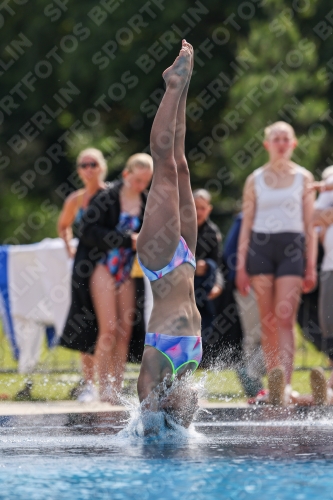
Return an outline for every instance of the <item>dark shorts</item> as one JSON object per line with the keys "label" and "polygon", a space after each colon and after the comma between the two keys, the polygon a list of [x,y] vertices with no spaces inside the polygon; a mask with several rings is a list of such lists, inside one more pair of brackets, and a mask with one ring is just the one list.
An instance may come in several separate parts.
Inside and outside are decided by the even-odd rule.
{"label": "dark shorts", "polygon": [[303,277],[305,268],[305,236],[301,233],[293,233],[289,232],[269,234],[251,232],[251,236],[247,258],[247,271],[249,275],[271,274],[276,277],[287,276],[286,275]]}

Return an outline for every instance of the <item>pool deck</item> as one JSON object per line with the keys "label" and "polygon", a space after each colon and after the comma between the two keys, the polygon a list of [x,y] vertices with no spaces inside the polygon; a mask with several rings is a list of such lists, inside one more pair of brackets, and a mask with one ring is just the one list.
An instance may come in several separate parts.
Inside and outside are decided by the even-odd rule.
{"label": "pool deck", "polygon": [[[55,421],[68,422],[76,424],[86,423],[93,424],[99,421],[114,422],[125,422],[131,412],[131,408],[123,406],[113,406],[107,403],[95,402],[97,403],[84,404],[73,401],[27,402],[8,402],[0,402],[0,428],[4,422],[6,426],[9,419],[15,419],[15,425],[24,426],[32,423],[36,426]],[[211,424],[222,422],[230,424],[235,421],[244,426],[251,422],[263,423],[275,421],[276,423],[281,422],[292,421],[308,425],[316,421],[333,422],[333,406],[311,407],[298,407],[294,406],[282,407],[274,407],[269,405],[251,406],[245,403],[218,403],[200,400],[200,409],[193,420],[198,423],[207,422]]]}

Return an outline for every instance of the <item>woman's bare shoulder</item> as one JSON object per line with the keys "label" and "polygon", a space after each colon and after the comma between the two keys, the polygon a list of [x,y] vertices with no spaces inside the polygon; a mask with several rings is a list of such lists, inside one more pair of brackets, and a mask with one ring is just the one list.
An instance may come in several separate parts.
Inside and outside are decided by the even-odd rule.
{"label": "woman's bare shoulder", "polygon": [[314,177],[312,173],[304,167],[301,166],[295,163],[293,163],[293,167],[295,168],[296,173],[297,173],[301,174],[306,182],[314,182]]}
{"label": "woman's bare shoulder", "polygon": [[255,178],[256,174],[259,170],[260,169],[256,169],[247,177],[245,182],[244,189],[253,189],[255,184]]}
{"label": "woman's bare shoulder", "polygon": [[77,202],[78,201],[84,196],[85,190],[84,188],[77,190],[68,195],[68,196],[65,201],[69,203]]}
{"label": "woman's bare shoulder", "polygon": [[249,183],[253,183],[255,178],[256,177],[264,171],[264,170],[268,165],[269,164],[265,164],[260,167],[254,170],[247,178],[248,181],[249,179]]}

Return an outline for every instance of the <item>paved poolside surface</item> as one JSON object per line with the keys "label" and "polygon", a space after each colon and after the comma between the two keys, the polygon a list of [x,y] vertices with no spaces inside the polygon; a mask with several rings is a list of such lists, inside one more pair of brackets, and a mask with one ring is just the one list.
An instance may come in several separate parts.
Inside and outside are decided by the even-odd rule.
{"label": "paved poolside surface", "polygon": [[[122,406],[113,406],[107,403],[97,403],[84,404],[73,401],[27,402],[15,402],[9,401],[0,403],[0,427],[7,424],[9,419],[19,426],[33,425],[34,426],[43,425],[61,420],[61,425],[92,424],[99,422],[126,422],[133,409]],[[286,423],[292,421],[298,424],[316,425],[318,421],[325,422],[329,425],[333,425],[333,406],[313,407],[300,407],[292,406],[281,408],[268,405],[250,406],[245,403],[214,403],[204,400],[200,400],[200,408],[195,417],[195,422],[207,422],[213,425],[218,422],[228,423],[233,422],[245,423],[256,422],[277,422],[282,421]]]}

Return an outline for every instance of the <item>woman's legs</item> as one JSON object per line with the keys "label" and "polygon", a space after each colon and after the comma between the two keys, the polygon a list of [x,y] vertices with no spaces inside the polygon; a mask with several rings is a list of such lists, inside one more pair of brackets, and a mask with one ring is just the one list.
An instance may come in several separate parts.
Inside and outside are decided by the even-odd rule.
{"label": "woman's legs", "polygon": [[251,278],[251,283],[256,296],[260,319],[262,334],[262,341],[261,341],[265,359],[267,372],[278,366],[280,362],[279,355],[279,341],[275,313],[274,280],[274,275],[256,275]]}
{"label": "woman's legs", "polygon": [[98,398],[98,393],[96,389],[94,384],[95,366],[95,360],[93,355],[86,353],[81,353],[81,358],[84,380],[84,385],[79,392],[77,396],[77,400],[81,403],[90,403],[96,401]]}
{"label": "woman's legs", "polygon": [[294,329],[300,297],[302,282],[302,278],[295,276],[284,276],[276,279],[271,275],[260,275],[252,277],[251,282],[256,294],[260,317],[262,332],[262,345],[265,355],[267,370],[269,372],[280,364],[284,365],[286,376],[286,383],[290,385],[293,368],[294,352],[295,348],[294,343]]}
{"label": "woman's legs", "polygon": [[99,377],[101,399],[111,402],[116,402],[120,393],[127,356],[134,315],[135,298],[134,281],[129,279],[117,289],[113,278],[105,266],[98,265],[93,273],[90,284],[92,298],[98,319],[99,331],[95,356],[95,361]]}
{"label": "woman's legs", "polygon": [[290,385],[293,369],[295,347],[294,330],[301,292],[302,282],[302,278],[295,276],[284,276],[275,279],[274,307],[278,334],[279,344],[280,362],[285,369],[286,379],[286,383]]}
{"label": "woman's legs", "polygon": [[129,279],[121,285],[117,291],[117,295],[116,299],[117,305],[117,319],[118,317],[116,336],[116,343],[112,354],[111,363],[111,375],[114,380],[114,388],[117,394],[121,393],[121,389],[126,362],[128,353],[128,349],[132,331],[132,327],[135,313],[135,288],[133,279]]}
{"label": "woman's legs", "polygon": [[110,274],[106,266],[101,265],[97,265],[91,277],[90,283],[90,287],[92,299],[97,316],[99,330],[95,356],[96,367],[99,375],[99,379],[101,399],[105,401],[105,396],[110,388],[110,375],[112,368],[112,354],[114,351],[116,343],[117,312],[116,303],[115,284],[114,279]]}
{"label": "woman's legs", "polygon": [[85,353],[81,353],[81,360],[84,379],[86,383],[89,382],[93,383],[94,381],[94,359],[93,355]]}
{"label": "woman's legs", "polygon": [[[319,310],[319,322],[322,332],[322,347],[325,353],[330,356],[329,362],[332,369],[333,362],[331,358],[332,354],[331,350],[333,346],[333,315],[331,311],[333,291],[333,271],[321,272],[320,281],[320,287],[318,308]],[[328,381],[328,387],[333,388],[333,371]]]}
{"label": "woman's legs", "polygon": [[145,211],[144,222],[137,241],[137,247],[140,258],[144,265],[152,270],[157,270],[166,266],[171,260],[178,245],[181,233],[181,227],[179,211],[179,195],[177,165],[174,154],[174,147],[178,106],[191,69],[191,52],[188,48],[183,46],[174,64],[163,73],[166,84],[166,91],[157,112],[153,123],[150,140],[152,157],[154,162],[154,173]]}

